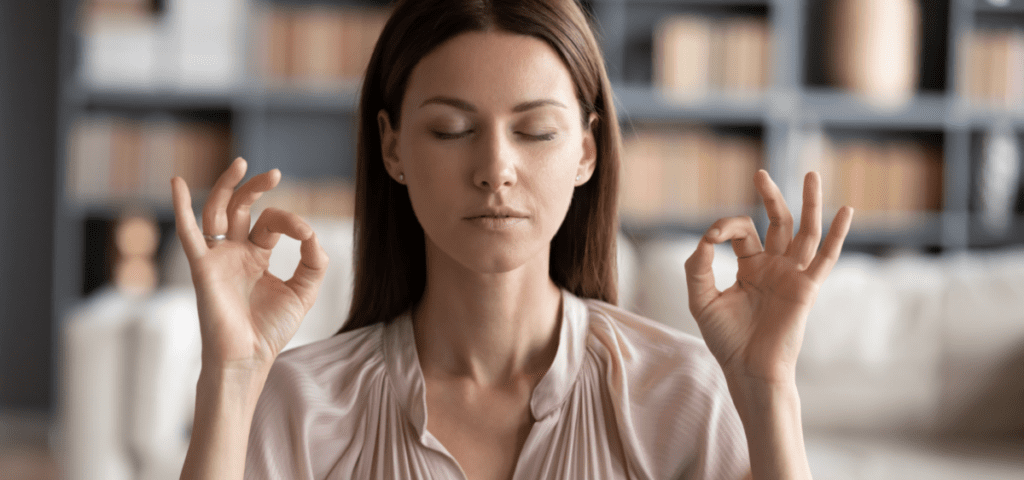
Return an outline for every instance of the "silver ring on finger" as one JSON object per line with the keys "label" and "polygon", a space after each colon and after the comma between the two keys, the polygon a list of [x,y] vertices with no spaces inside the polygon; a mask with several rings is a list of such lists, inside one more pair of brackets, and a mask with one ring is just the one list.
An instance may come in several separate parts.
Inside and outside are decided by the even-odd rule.
{"label": "silver ring on finger", "polygon": [[209,242],[217,242],[222,241],[227,239],[226,234],[212,235],[204,234],[204,239]]}

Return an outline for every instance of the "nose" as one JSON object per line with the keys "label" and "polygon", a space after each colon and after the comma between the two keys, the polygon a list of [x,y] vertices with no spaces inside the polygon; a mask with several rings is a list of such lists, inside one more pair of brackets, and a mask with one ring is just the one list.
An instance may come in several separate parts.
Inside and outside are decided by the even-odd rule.
{"label": "nose", "polygon": [[495,192],[504,187],[510,187],[515,185],[517,181],[516,164],[516,153],[509,139],[497,132],[493,132],[481,140],[478,155],[479,161],[475,163],[473,176],[474,184],[479,188]]}

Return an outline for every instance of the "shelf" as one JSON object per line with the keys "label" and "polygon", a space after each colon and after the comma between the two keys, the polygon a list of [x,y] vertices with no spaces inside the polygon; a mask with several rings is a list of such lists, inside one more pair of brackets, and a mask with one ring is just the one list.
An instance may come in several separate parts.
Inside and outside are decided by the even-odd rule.
{"label": "shelf", "polygon": [[758,207],[721,209],[708,209],[701,212],[691,212],[685,216],[656,215],[639,217],[623,214],[620,219],[620,228],[626,235],[635,240],[640,240],[663,236],[688,236],[701,237],[718,219],[744,215],[752,217],[759,230],[763,232],[762,223],[764,223],[763,208]]}
{"label": "shelf", "polygon": [[1024,111],[1020,110],[1012,110],[989,108],[974,106],[970,106],[963,109],[963,114],[958,117],[968,119],[970,125],[979,128],[985,128],[997,125],[1004,125],[1014,129],[1024,128]]}
{"label": "shelf", "polygon": [[903,107],[889,111],[874,107],[855,94],[829,89],[807,89],[801,97],[801,107],[805,121],[819,121],[827,125],[851,127],[878,127],[906,129],[944,129],[949,117],[949,103],[945,95],[933,93],[920,93],[914,97]]}
{"label": "shelf", "polygon": [[211,93],[168,90],[153,90],[133,89],[129,87],[119,88],[91,88],[80,86],[69,89],[68,97],[70,101],[82,107],[140,110],[231,110],[236,100],[233,95],[224,93]]}
{"label": "shelf", "polygon": [[[114,220],[121,217],[125,212],[138,212],[152,215],[159,220],[174,221],[174,212],[169,195],[166,201],[160,201],[155,199],[137,198],[119,198],[88,200],[80,200],[65,198],[61,209],[73,218],[80,219],[91,217]],[[207,189],[191,190],[193,208],[198,210],[204,204],[209,193]]]}
{"label": "shelf", "polygon": [[974,0],[974,11],[981,13],[1024,13],[1024,0],[1006,0],[994,2],[990,0]]}
{"label": "shelf", "polygon": [[[865,213],[859,212],[854,214],[854,219],[844,245],[861,246],[893,245],[903,247],[918,247],[943,246],[942,225],[942,214],[937,212],[923,213],[903,213],[896,216],[882,212]],[[831,225],[831,217],[826,215],[827,222],[823,227],[823,239]]]}
{"label": "shelf", "polygon": [[766,103],[763,97],[751,100],[746,100],[721,94],[713,94],[701,99],[690,102],[674,101],[665,97],[660,91],[648,86],[626,85],[613,85],[620,120],[642,121],[646,120],[663,121],[690,121],[752,124],[764,122],[766,115]]}
{"label": "shelf", "polygon": [[281,87],[261,91],[241,89],[234,94],[224,94],[168,90],[149,90],[126,88],[102,88],[96,89],[79,86],[70,90],[69,100],[78,106],[109,109],[182,111],[187,110],[232,110],[240,108],[248,109],[297,111],[305,113],[355,113],[359,99],[359,86],[347,85],[342,87],[321,90]]}
{"label": "shelf", "polygon": [[[843,246],[862,247],[870,247],[892,245],[904,247],[920,247],[943,246],[942,235],[942,215],[938,213],[922,213],[904,214],[884,221],[885,213],[878,212],[867,216],[855,215],[854,222]],[[624,217],[621,221],[622,231],[632,238],[647,238],[665,235],[681,235],[702,236],[717,218],[734,215],[722,215],[691,221],[666,219],[640,220]],[[747,213],[754,218],[763,239],[766,219],[752,213]],[[831,217],[836,212],[826,212],[822,233],[822,242],[830,227]],[[1018,227],[1024,230],[1024,221],[1020,221]]]}
{"label": "shelf", "polygon": [[329,90],[307,90],[296,88],[279,88],[271,89],[263,94],[255,94],[246,97],[246,105],[252,107],[264,107],[270,110],[278,110],[295,111],[307,113],[340,113],[347,114],[356,113],[358,106],[360,89],[358,85],[341,87]]}
{"label": "shelf", "polygon": [[159,221],[174,221],[174,215],[173,208],[167,204],[152,202],[147,203],[137,202],[122,202],[112,201],[108,203],[73,204],[65,210],[73,217],[78,219],[95,218],[106,220],[115,220],[121,218],[125,213],[136,212],[151,215]]}
{"label": "shelf", "polygon": [[769,6],[777,0],[587,0],[587,3],[594,4],[630,4],[632,5],[641,4],[653,5],[690,6],[724,7],[743,6]]}
{"label": "shelf", "polygon": [[977,216],[973,217],[970,223],[969,247],[994,247],[1003,246],[1009,244],[1024,244],[1024,216],[1017,214],[1010,222],[1005,232],[991,232]]}

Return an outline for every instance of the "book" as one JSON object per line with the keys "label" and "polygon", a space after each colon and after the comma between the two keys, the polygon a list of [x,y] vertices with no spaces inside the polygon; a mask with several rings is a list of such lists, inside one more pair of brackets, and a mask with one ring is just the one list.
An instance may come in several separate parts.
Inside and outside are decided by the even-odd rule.
{"label": "book", "polygon": [[718,94],[747,99],[763,92],[769,81],[771,32],[765,19],[757,17],[742,17],[715,19],[693,14],[680,14],[663,18],[656,28],[652,42],[652,83],[666,98],[685,103],[702,101],[711,95]]}
{"label": "book", "polygon": [[834,146],[835,155],[825,160],[833,184],[826,192],[825,206],[849,205],[875,219],[884,219],[891,223],[910,215],[939,210],[941,206],[943,175],[941,149],[919,141],[904,139],[881,141],[865,139],[847,140]]}
{"label": "book", "polygon": [[662,189],[663,171],[662,173],[664,151],[659,137],[649,134],[641,133],[634,138],[630,139],[625,147],[622,162],[623,171],[621,177],[620,200],[623,211],[640,218],[652,218],[660,212],[663,201]]}
{"label": "book", "polygon": [[220,93],[232,91],[241,79],[243,71],[243,52],[248,33],[243,28],[249,7],[249,0],[175,0],[167,3],[162,33],[166,36],[167,51],[165,55],[168,62],[164,75],[169,83],[177,89]]}
{"label": "book", "polygon": [[643,221],[701,221],[727,214],[744,214],[750,212],[757,200],[752,178],[763,163],[760,140],[743,135],[722,135],[701,127],[670,128],[655,127],[644,129],[627,139],[624,146],[623,168],[620,206],[624,216]]}
{"label": "book", "polygon": [[97,0],[85,5],[79,25],[81,36],[81,60],[78,74],[85,84],[97,88],[141,90],[174,90],[226,92],[235,87],[243,71],[242,56],[245,33],[241,28],[245,22],[248,0],[177,0],[164,3],[165,7],[158,16],[153,0]]}
{"label": "book", "polygon": [[263,10],[258,43],[259,64],[263,76],[274,86],[293,87],[317,91],[343,88],[359,81],[365,73],[372,51],[389,15],[389,9],[375,7],[318,5],[300,6],[268,5]]}
{"label": "book", "polygon": [[1007,109],[1016,109],[1024,105],[1024,30],[1019,28],[1011,29],[1000,29],[984,28],[966,33],[960,39],[960,47],[963,57],[959,66],[960,92],[974,104],[984,108]]}
{"label": "book", "polygon": [[711,26],[706,19],[691,15],[680,15],[664,19],[657,27],[653,49],[654,57],[653,72],[654,82],[668,98],[680,101],[692,101],[705,97],[710,89],[711,67]]}
{"label": "book", "polygon": [[70,200],[82,204],[121,204],[139,201],[155,205],[170,205],[170,177],[177,175],[183,177],[194,192],[209,189],[217,177],[226,167],[230,159],[231,139],[228,126],[210,122],[183,122],[160,118],[141,120],[111,116],[83,117],[73,126],[68,153],[66,190]]}
{"label": "book", "polygon": [[294,16],[294,25],[291,31],[291,50],[294,54],[293,63],[292,80],[299,85],[314,89],[327,87],[332,82],[340,80],[345,72],[347,37],[345,21],[346,17],[339,9],[323,6],[317,6],[308,8],[296,9]]}

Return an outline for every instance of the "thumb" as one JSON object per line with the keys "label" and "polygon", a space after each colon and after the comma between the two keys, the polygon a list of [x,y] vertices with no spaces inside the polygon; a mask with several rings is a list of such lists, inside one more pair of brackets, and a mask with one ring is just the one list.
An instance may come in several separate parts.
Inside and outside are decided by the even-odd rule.
{"label": "thumb", "polygon": [[320,286],[325,278],[329,259],[326,253],[318,241],[315,232],[301,242],[300,251],[300,261],[292,277],[284,283],[292,289],[302,302],[307,312],[314,305]]}
{"label": "thumb", "polygon": [[702,237],[695,251],[685,262],[685,267],[690,311],[695,319],[699,319],[700,315],[711,302],[720,295],[715,285],[715,280],[712,268],[712,261],[714,257],[714,245],[706,237]]}

